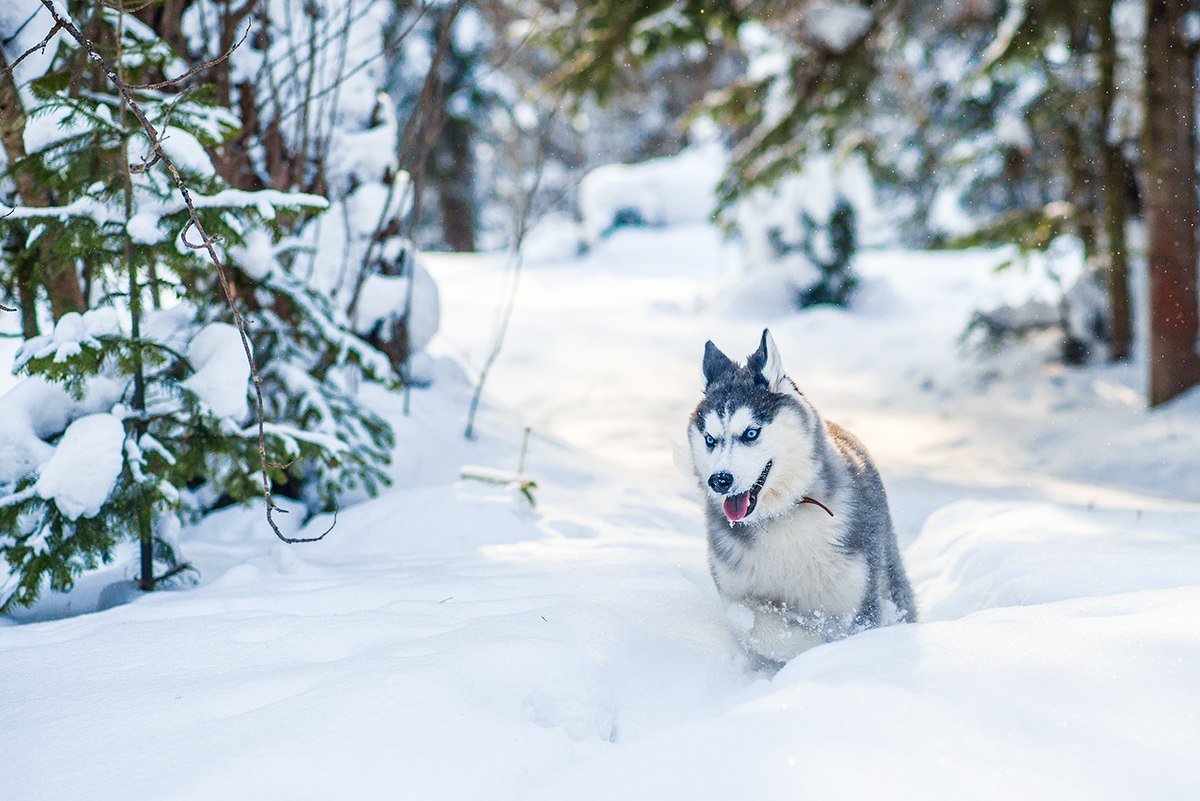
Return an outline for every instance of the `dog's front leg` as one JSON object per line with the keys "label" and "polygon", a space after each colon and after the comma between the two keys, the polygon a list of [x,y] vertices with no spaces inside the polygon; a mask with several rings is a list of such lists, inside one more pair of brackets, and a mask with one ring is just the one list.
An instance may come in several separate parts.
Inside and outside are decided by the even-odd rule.
{"label": "dog's front leg", "polygon": [[785,607],[775,602],[748,601],[732,605],[728,615],[734,625],[740,644],[749,651],[770,660],[785,662],[802,652],[827,641],[820,630],[808,625]]}

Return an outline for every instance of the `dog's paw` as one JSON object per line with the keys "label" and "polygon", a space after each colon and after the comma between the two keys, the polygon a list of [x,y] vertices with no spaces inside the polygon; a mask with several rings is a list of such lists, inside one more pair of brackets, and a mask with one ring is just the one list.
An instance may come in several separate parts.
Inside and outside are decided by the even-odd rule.
{"label": "dog's paw", "polygon": [[755,625],[755,612],[752,608],[740,603],[733,603],[728,606],[726,610],[726,616],[734,630],[738,633],[739,637],[749,634]]}
{"label": "dog's paw", "polygon": [[744,648],[766,659],[781,662],[786,662],[800,653],[825,642],[825,638],[809,627],[797,624],[791,617],[778,608],[768,605],[751,608],[742,606],[753,618],[750,626],[742,630],[740,639]]}

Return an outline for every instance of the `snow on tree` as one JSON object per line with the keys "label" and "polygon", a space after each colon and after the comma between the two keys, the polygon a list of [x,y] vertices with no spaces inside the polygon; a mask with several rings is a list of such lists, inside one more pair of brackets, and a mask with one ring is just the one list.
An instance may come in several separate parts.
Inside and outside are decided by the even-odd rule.
{"label": "snow on tree", "polygon": [[[411,202],[408,178],[396,168],[396,115],[379,91],[384,3],[305,5],[306,32],[281,23],[296,7],[279,1],[254,17],[227,14],[223,3],[196,2],[178,19],[147,6],[136,15],[98,4],[71,4],[72,19],[124,85],[156,132],[162,159],[135,122],[127,101],[74,37],[49,35],[45,55],[35,51],[13,71],[12,106],[0,110],[21,129],[19,147],[7,139],[4,272],[20,303],[27,339],[16,362],[27,378],[0,401],[12,422],[0,427],[0,450],[15,457],[0,475],[0,553],[8,565],[0,606],[31,603],[44,586],[66,590],[79,572],[111,558],[116,543],[131,539],[141,542],[140,586],[145,590],[186,568],[172,544],[175,530],[217,505],[250,500],[262,492],[254,389],[246,348],[259,366],[266,468],[274,490],[302,499],[311,512],[335,509],[345,494],[374,493],[384,484],[393,438],[389,426],[354,396],[363,379],[398,387],[410,359],[436,329],[436,293],[399,228]],[[18,14],[4,15],[10,64],[52,26],[41,5],[26,1]],[[204,245],[224,264],[250,340],[244,345]],[[65,265],[83,305],[62,301],[60,274],[27,283],[30,265]],[[404,341],[402,353],[384,353],[363,336],[383,321],[397,321],[389,334]],[[190,189],[195,218],[177,191],[174,170]],[[368,284],[374,292],[365,315],[354,306]],[[190,87],[185,77],[204,72],[207,82]],[[269,102],[248,104],[258,89]]]}
{"label": "snow on tree", "polygon": [[728,126],[734,145],[719,196],[725,210],[747,196],[798,177],[813,153],[862,154],[879,188],[880,202],[908,242],[957,246],[1016,242],[1026,253],[1043,251],[1063,233],[1080,240],[1088,266],[1079,286],[1066,292],[1063,325],[1068,358],[1128,358],[1132,334],[1127,227],[1141,207],[1141,85],[1144,26],[1138,4],[1111,2],[1068,4],[1047,2],[914,4],[810,1],[794,3],[629,4],[606,0],[566,7],[546,2],[559,52],[573,56],[556,76],[565,90],[602,99],[619,94],[620,77],[665,49],[692,46],[738,48],[747,60],[743,75],[706,97],[700,107]]}

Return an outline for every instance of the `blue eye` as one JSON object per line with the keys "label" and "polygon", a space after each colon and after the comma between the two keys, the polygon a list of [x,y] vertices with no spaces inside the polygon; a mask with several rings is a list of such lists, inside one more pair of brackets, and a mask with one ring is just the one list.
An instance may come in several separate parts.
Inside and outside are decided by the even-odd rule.
{"label": "blue eye", "polygon": [[715,445],[716,441],[711,435],[705,434],[705,442],[708,448],[712,449]]}
{"label": "blue eye", "polygon": [[745,431],[742,438],[746,441],[751,441],[755,440],[758,436],[761,428],[750,428]]}

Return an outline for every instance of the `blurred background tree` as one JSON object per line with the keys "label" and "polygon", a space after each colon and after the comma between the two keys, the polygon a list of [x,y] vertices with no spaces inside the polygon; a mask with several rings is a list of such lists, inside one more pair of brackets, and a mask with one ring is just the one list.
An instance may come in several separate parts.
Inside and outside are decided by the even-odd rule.
{"label": "blurred background tree", "polygon": [[864,155],[878,189],[899,212],[899,227],[908,243],[941,246],[1015,244],[1024,252],[1046,252],[1063,233],[1077,240],[1087,269],[1075,285],[1065,287],[1058,322],[1064,332],[1063,358],[1076,363],[1100,356],[1116,361],[1129,358],[1134,327],[1130,282],[1129,225],[1145,223],[1149,263],[1150,403],[1159,404],[1200,380],[1196,372],[1194,158],[1195,55],[1200,23],[1194,3],[1121,0],[974,0],[962,3],[876,2],[694,0],[629,4],[611,0],[575,4],[547,1],[540,5],[553,23],[542,42],[564,62],[550,83],[579,103],[619,96],[623,85],[662,56],[691,48],[740,54],[750,65],[744,73],[708,91],[694,111],[722,121],[732,150],[717,209],[725,214],[750,194],[801,172],[814,153],[855,152]]}

